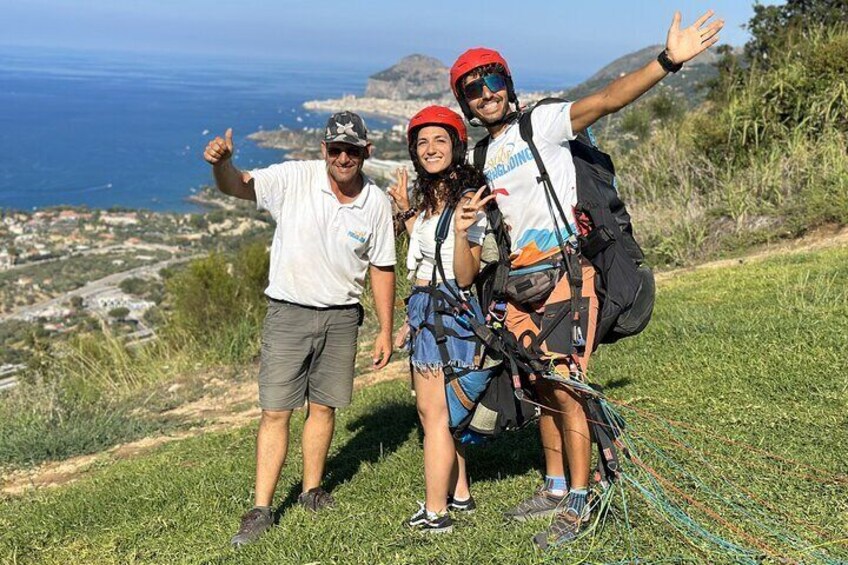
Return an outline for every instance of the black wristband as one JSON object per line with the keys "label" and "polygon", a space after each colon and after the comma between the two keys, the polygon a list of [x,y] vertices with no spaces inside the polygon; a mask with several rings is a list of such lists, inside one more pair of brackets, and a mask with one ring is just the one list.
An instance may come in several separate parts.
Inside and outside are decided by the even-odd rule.
{"label": "black wristband", "polygon": [[667,49],[665,49],[658,55],[657,60],[665,72],[670,73],[675,73],[679,71],[682,67],[682,63],[673,63],[668,54]]}
{"label": "black wristband", "polygon": [[404,212],[399,212],[396,216],[400,221],[404,222],[408,220],[417,214],[417,210],[415,207],[411,207],[411,208]]}

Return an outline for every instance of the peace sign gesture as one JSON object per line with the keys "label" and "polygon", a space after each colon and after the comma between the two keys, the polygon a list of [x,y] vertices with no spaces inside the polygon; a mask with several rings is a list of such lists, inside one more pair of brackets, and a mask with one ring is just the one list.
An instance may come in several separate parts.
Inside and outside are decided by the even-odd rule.
{"label": "peace sign gesture", "polygon": [[465,233],[470,227],[476,223],[478,214],[482,210],[483,210],[488,202],[494,199],[496,195],[490,194],[482,198],[482,195],[488,186],[484,185],[478,189],[472,197],[468,197],[461,199],[457,206],[454,218],[454,228],[456,233]]}
{"label": "peace sign gesture", "polygon": [[404,167],[398,167],[395,172],[397,183],[391,186],[387,189],[387,193],[392,199],[399,212],[407,212],[410,208],[408,189],[408,170]]}
{"label": "peace sign gesture", "polygon": [[719,40],[718,33],[724,26],[724,20],[719,19],[706,25],[715,12],[709,10],[689,27],[684,29],[680,30],[681,15],[679,11],[675,12],[672,24],[668,33],[666,47],[669,58],[676,64],[681,64],[690,60],[714,44]]}

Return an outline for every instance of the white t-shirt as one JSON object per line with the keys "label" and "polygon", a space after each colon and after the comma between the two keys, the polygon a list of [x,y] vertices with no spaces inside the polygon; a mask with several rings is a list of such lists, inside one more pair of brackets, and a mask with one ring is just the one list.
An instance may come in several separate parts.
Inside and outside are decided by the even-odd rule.
{"label": "white t-shirt", "polygon": [[[418,216],[413,225],[407,257],[407,263],[410,273],[414,273],[415,278],[430,281],[436,266],[436,229],[442,213],[425,218],[423,213]],[[441,248],[441,257],[445,275],[449,281],[455,279],[453,264],[455,235],[453,227],[453,216],[447,236]],[[482,245],[487,225],[486,214],[480,210],[477,214],[476,222],[467,231],[467,239],[471,244]],[[437,281],[442,279],[437,274]]]}
{"label": "white t-shirt", "polygon": [[350,204],[341,204],[331,190],[324,160],[310,161],[291,161],[250,172],[254,182],[258,208],[268,210],[277,224],[271,248],[269,284],[265,291],[269,297],[308,306],[324,307],[356,304],[362,292],[368,265],[391,266],[396,262],[391,205],[388,197],[368,178],[363,175],[363,188],[358,197]]}
{"label": "white t-shirt", "polygon": [[[543,186],[537,181],[539,172],[528,144],[521,139],[517,120],[495,139],[491,140],[487,151],[484,173],[490,183],[498,205],[510,230],[514,268],[530,265],[558,253],[559,247]],[[572,129],[570,114],[571,102],[540,105],[533,110],[531,116],[535,144],[548,171],[556,194],[571,226],[572,232],[576,233],[574,210],[577,202],[576,175],[568,141],[575,139]],[[553,207],[563,240],[568,240],[568,232],[553,202]],[[469,158],[473,160],[473,149]]]}

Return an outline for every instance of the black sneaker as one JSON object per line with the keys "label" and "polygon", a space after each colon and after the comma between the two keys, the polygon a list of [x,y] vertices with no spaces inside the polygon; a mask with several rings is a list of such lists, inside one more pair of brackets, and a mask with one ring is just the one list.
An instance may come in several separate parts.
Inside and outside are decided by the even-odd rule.
{"label": "black sneaker", "polygon": [[447,507],[449,511],[467,513],[473,513],[476,509],[476,504],[472,496],[465,500],[458,500],[449,495],[447,499]]}
{"label": "black sneaker", "polygon": [[561,510],[561,506],[566,496],[556,496],[540,487],[532,497],[523,501],[513,508],[505,512],[504,516],[509,519],[523,522],[529,519],[551,516]]}
{"label": "black sneaker", "polygon": [[334,498],[321,487],[316,487],[299,495],[298,499],[298,503],[310,511],[315,512],[331,507],[335,504]]}
{"label": "black sneaker", "polygon": [[437,515],[433,513],[428,513],[423,503],[419,503],[420,507],[418,511],[406,522],[409,527],[422,532],[435,534],[442,533],[447,533],[452,531],[452,521],[449,514]]}
{"label": "black sneaker", "polygon": [[242,516],[240,528],[236,534],[231,540],[231,545],[237,547],[248,544],[256,539],[273,525],[273,517],[269,508],[253,508]]}

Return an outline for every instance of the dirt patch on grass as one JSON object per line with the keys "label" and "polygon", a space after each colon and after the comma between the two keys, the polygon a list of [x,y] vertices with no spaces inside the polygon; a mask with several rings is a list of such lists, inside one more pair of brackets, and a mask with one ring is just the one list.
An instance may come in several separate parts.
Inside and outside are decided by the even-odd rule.
{"label": "dirt patch on grass", "polygon": [[706,269],[713,269],[729,267],[750,262],[759,261],[776,256],[815,251],[848,246],[848,227],[842,228],[831,226],[825,226],[811,232],[802,238],[793,240],[782,240],[778,242],[760,247],[755,251],[740,257],[713,261],[694,266],[655,273],[657,281],[669,280],[683,273]]}
{"label": "dirt patch on grass", "polygon": [[[260,410],[257,404],[258,393],[255,380],[227,382],[216,378],[209,378],[207,384],[215,391],[198,399],[158,415],[178,419],[192,425],[189,429],[165,435],[151,436],[135,441],[117,445],[103,452],[70,458],[66,460],[46,463],[28,469],[12,471],[3,477],[0,493],[5,496],[16,496],[34,489],[55,487],[67,484],[85,476],[92,469],[108,463],[141,455],[159,446],[210,432],[222,431],[254,422],[259,418]],[[354,382],[355,391],[378,383],[409,377],[407,360],[400,360],[391,363],[382,370],[362,374]]]}

